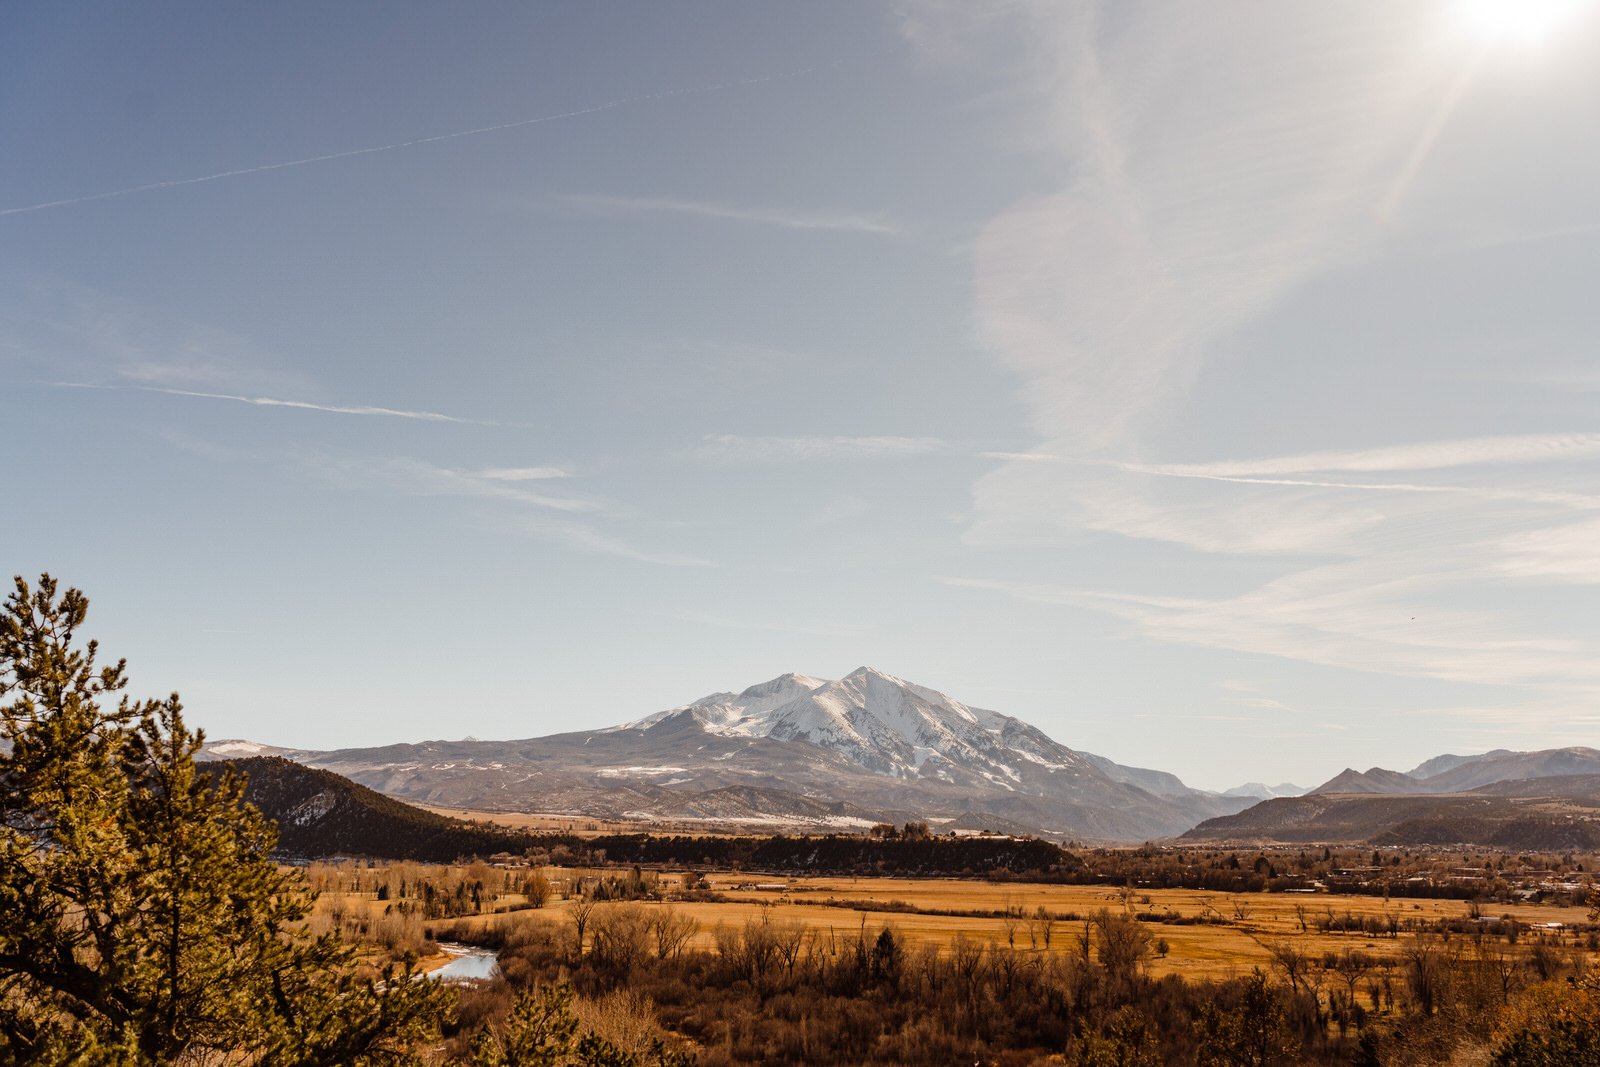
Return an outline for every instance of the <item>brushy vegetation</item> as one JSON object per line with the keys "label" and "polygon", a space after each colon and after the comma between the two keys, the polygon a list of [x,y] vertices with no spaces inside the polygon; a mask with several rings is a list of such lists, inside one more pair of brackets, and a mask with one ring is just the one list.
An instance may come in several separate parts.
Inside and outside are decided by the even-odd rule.
{"label": "brushy vegetation", "polygon": [[844,935],[783,920],[777,906],[738,926],[717,928],[712,949],[686,949],[682,916],[668,909],[590,899],[568,909],[565,921],[440,925],[436,936],[475,941],[498,950],[503,977],[463,995],[461,1027],[450,1038],[452,1048],[469,1048],[475,1029],[494,1025],[520,993],[565,982],[591,1001],[626,996],[644,1036],[678,1033],[698,1044],[701,1064],[1032,1064],[1056,1055],[1075,1065],[1389,1064],[1406,1067],[1452,1062],[1582,1065],[1594,1063],[1592,1030],[1600,1021],[1600,986],[1585,972],[1583,956],[1551,952],[1486,931],[1406,935],[1397,956],[1382,959],[1364,952],[1357,937],[1344,951],[1308,957],[1288,942],[1275,947],[1270,966],[1231,980],[1211,982],[1151,977],[1147,967],[1158,946],[1150,925],[1121,909],[1103,908],[1052,948],[1048,934],[1020,944],[980,943],[959,935],[947,947],[909,947],[892,924],[862,924]]}

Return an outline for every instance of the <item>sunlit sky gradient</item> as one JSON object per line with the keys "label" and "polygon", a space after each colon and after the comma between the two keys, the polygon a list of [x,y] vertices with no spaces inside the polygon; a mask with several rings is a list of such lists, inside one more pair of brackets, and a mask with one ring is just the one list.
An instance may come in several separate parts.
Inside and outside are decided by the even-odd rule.
{"label": "sunlit sky gradient", "polygon": [[1592,5],[1558,5],[1545,27],[1484,17],[1482,3],[1252,4],[850,3],[833,4],[381,5],[6,5],[0,13],[0,369],[9,433],[0,544],[8,573],[50,571],[91,594],[94,632],[150,695],[177,689],[209,733],[314,748],[443,737],[521,737],[614,723],[791,670],[835,678],[864,663],[1031,721],[1065,743],[1220,789],[1248,779],[1317,783],[1347,765],[1407,767],[1440,752],[1600,743],[1600,20]]}

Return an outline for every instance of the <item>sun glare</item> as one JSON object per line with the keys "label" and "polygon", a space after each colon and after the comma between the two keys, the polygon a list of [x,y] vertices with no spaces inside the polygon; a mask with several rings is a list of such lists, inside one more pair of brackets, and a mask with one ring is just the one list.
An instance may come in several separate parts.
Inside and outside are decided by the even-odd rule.
{"label": "sun glare", "polygon": [[1463,0],[1461,7],[1462,17],[1468,28],[1486,40],[1497,42],[1504,41],[1531,44],[1547,39],[1571,19],[1583,5],[1582,0]]}

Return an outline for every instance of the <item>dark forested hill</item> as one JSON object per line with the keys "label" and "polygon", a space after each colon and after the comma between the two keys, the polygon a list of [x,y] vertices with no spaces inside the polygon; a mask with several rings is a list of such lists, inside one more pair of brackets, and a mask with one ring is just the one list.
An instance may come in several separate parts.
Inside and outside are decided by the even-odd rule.
{"label": "dark forested hill", "polygon": [[509,851],[520,852],[534,842],[527,835],[493,826],[450,818],[401,802],[331,772],[310,768],[276,756],[202,764],[204,771],[234,768],[247,776],[246,798],[279,826],[279,852],[307,858],[344,854],[432,862],[451,862],[459,857]]}

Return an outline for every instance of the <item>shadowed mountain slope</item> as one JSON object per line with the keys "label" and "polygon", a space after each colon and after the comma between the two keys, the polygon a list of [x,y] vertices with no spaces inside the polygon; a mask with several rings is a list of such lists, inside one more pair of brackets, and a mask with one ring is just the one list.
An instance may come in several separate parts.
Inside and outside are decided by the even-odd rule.
{"label": "shadowed mountain slope", "polygon": [[522,850],[530,843],[527,835],[443,816],[402,802],[330,772],[309,767],[279,757],[265,756],[201,764],[204,771],[221,771],[231,767],[247,776],[246,799],[279,826],[279,852],[292,856],[312,858],[344,854],[432,862],[454,862],[458,857]]}
{"label": "shadowed mountain slope", "polygon": [[1476,845],[1512,849],[1562,850],[1600,848],[1600,775],[1581,775],[1500,782],[1469,792],[1419,795],[1335,794],[1322,793],[1269,800],[1238,814],[1205,821],[1183,836],[1185,840],[1229,842],[1356,843],[1383,845]]}

